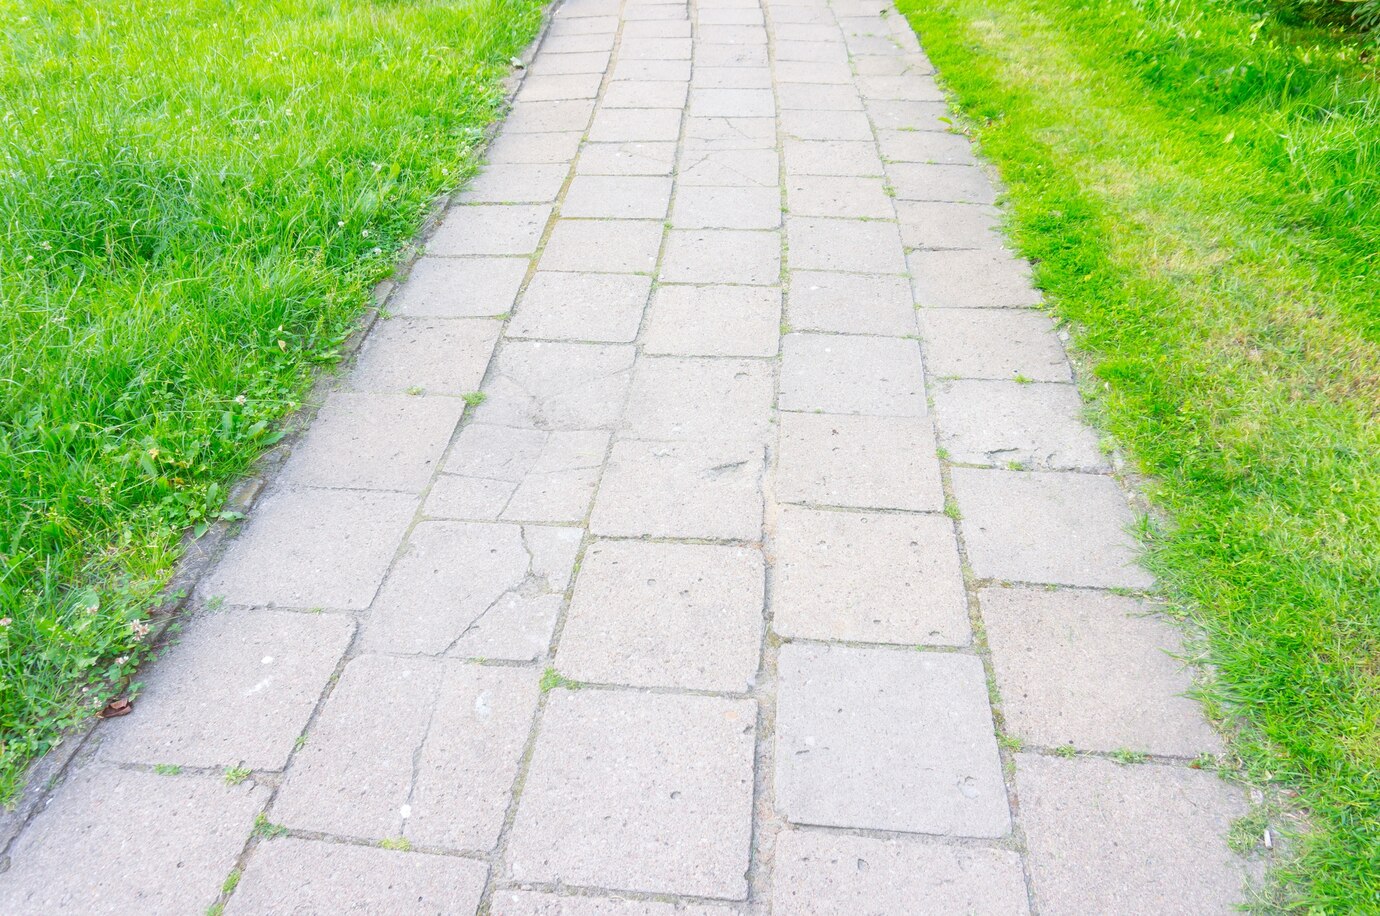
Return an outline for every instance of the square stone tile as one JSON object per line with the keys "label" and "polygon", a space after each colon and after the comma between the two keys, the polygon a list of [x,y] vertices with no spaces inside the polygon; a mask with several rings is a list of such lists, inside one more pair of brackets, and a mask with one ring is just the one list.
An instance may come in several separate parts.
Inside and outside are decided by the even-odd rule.
{"label": "square stone tile", "polygon": [[789,245],[789,262],[792,269],[835,271],[881,274],[904,274],[907,269],[897,225],[891,222],[814,218],[791,216],[786,222]]}
{"label": "square stone tile", "polygon": [[779,415],[780,435],[775,491],[780,501],[860,508],[938,511],[944,506],[933,430],[927,420],[895,417],[877,417],[783,412]]}
{"label": "square stone tile", "polygon": [[965,536],[969,558],[977,576],[1022,582],[1097,587],[1149,588],[1154,579],[1136,563],[1139,552],[1130,530],[1135,519],[1121,490],[1110,477],[1064,472],[1023,472],[953,468],[952,478]]}
{"label": "square stone tile", "polygon": [[898,200],[944,201],[986,205],[992,204],[996,200],[995,190],[985,174],[975,166],[959,165],[904,163],[892,163],[888,165],[887,172]]}
{"label": "square stone tile", "polygon": [[494,363],[493,377],[486,390],[487,398],[474,412],[476,422],[540,429],[589,429],[612,428],[620,419],[636,351],[629,345],[530,341],[506,341]]}
{"label": "square stone tile", "polygon": [[1205,771],[1155,765],[1124,766],[1110,761],[1089,758],[1069,760],[1019,753],[1017,759],[1017,777],[1035,901],[1041,912],[1123,914],[1147,912],[1181,915],[1234,912],[1246,901],[1247,864],[1231,852],[1225,840],[1234,820],[1246,814],[1247,806],[1239,791]]}
{"label": "square stone tile", "polygon": [[[513,105],[504,121],[503,128],[507,134],[577,131],[583,133],[589,124],[594,108],[594,101],[590,99],[540,102],[520,102]],[[577,49],[584,52],[610,51],[613,41],[611,36],[576,36],[549,38],[544,42],[547,51],[555,43],[582,43],[588,46]]]}
{"label": "square stone tile", "polygon": [[376,322],[361,347],[356,366],[348,378],[349,386],[358,391],[394,393],[421,393],[456,396],[479,389],[499,335],[500,322],[488,319],[463,319],[459,320],[390,318]]}
{"label": "square stone tile", "polygon": [[789,644],[779,654],[775,789],[778,809],[792,823],[976,837],[1002,837],[1010,830],[1010,817],[981,661],[974,655]]}
{"label": "square stone tile", "polygon": [[940,378],[1020,379],[1049,382],[1071,382],[1072,374],[1061,343],[1049,318],[1038,311],[994,309],[923,309],[918,314],[927,367],[933,376]]}
{"label": "square stone tile", "polygon": [[689,114],[700,117],[774,117],[776,110],[775,99],[771,88],[696,88],[690,93]]}
{"label": "square stone tile", "polygon": [[[753,187],[767,189],[779,194],[779,157],[774,149],[729,147],[712,149],[691,149],[688,144],[680,165],[678,184],[681,189],[694,186],[733,187]],[[766,120],[770,119],[720,119],[731,122]],[[741,140],[746,144],[753,141]]]}
{"label": "square stone tile", "polygon": [[971,637],[956,540],[951,522],[944,517],[846,512],[783,506],[777,518],[776,541],[777,564],[772,601],[774,631],[785,637],[918,645],[966,645]]}
{"label": "square stone tile", "polygon": [[576,156],[582,137],[582,130],[557,131],[542,133],[512,133],[505,129],[499,133],[488,149],[486,159],[492,164],[526,163],[568,164]]}
{"label": "square stone tile", "polygon": [[648,142],[631,141],[620,143],[589,143],[583,147],[576,168],[577,175],[642,175],[667,176],[672,173],[675,162],[676,143],[670,142]]}
{"label": "square stone tile", "polygon": [[907,248],[940,249],[1000,249],[1004,241],[999,233],[1000,217],[995,207],[983,205],[949,202],[893,201],[900,225],[903,242]]}
{"label": "square stone tile", "polygon": [[353,622],[340,615],[234,609],[195,617],[173,647],[164,650],[159,660],[140,674],[145,685],[133,714],[104,724],[101,749],[103,757],[126,762],[203,767],[247,766],[255,770],[282,770],[354,631]]}
{"label": "square stone tile", "polygon": [[39,812],[9,850],[10,866],[0,884],[0,911],[11,914],[134,913],[159,916],[203,911],[217,900],[225,877],[233,869],[257,814],[268,800],[268,788],[247,783],[231,787],[219,776],[185,775],[173,776],[89,765],[67,779],[46,808]]}
{"label": "square stone tile", "polygon": [[792,84],[813,84],[852,85],[853,75],[846,64],[836,62],[827,64],[787,61],[779,61],[775,69],[776,80],[784,86]]}
{"label": "square stone tile", "polygon": [[694,88],[749,89],[772,89],[772,71],[769,67],[703,67],[695,69],[690,85]]}
{"label": "square stone tile", "polygon": [[674,141],[679,138],[682,114],[682,110],[678,108],[638,109],[613,109],[600,109],[596,115],[589,131],[588,140],[595,142]]}
{"label": "square stone tile", "polygon": [[867,98],[864,105],[878,130],[923,130],[945,132],[949,131],[951,118],[947,103],[938,101],[904,101]]}
{"label": "square stone tile", "polygon": [[842,36],[838,26],[826,23],[785,23],[777,24],[774,30],[775,38],[780,41],[812,41],[837,43],[841,40]]}
{"label": "square stone tile", "polygon": [[551,164],[490,164],[485,166],[462,191],[461,200],[465,203],[540,203],[554,201],[559,194],[569,170],[568,163]]}
{"label": "square stone tile", "polygon": [[975,161],[969,140],[961,134],[910,130],[880,130],[877,134],[878,145],[883,159],[892,162],[914,162],[938,164],[973,165]]}
{"label": "square stone tile", "polygon": [[583,558],[555,662],[559,672],[578,681],[698,690],[743,692],[749,689],[757,672],[763,625],[764,561],[756,548],[695,544],[672,544],[629,541],[600,541],[590,546]]}
{"label": "square stone tile", "polygon": [[627,440],[615,442],[591,516],[590,533],[602,536],[635,536],[695,538],[760,541],[762,534],[764,451],[761,445],[743,442],[683,442],[667,443]]}
{"label": "square stone tile", "polygon": [[272,492],[256,504],[243,534],[236,538],[199,590],[203,598],[218,597],[233,605],[273,605],[303,608],[363,609],[369,605],[416,510],[417,498],[410,494],[310,489]]}
{"label": "square stone tile", "polygon": [[676,4],[653,4],[645,6],[635,5],[629,7],[624,11],[626,16],[621,35],[624,39],[649,37],[656,38],[684,38],[691,37],[691,27],[686,15],[685,6]]}
{"label": "square stone tile", "polygon": [[451,207],[426,245],[427,253],[434,256],[487,255],[529,255],[535,251],[552,209],[550,204],[501,205],[497,204],[475,204]]}
{"label": "square stone tile", "polygon": [[634,38],[624,40],[619,49],[619,59],[636,60],[691,60],[691,38],[684,38]]}
{"label": "square stone tile", "polygon": [[787,174],[791,176],[810,175],[841,176],[880,176],[885,173],[875,146],[870,139],[862,141],[840,140],[811,140],[788,137],[784,144],[784,154]]}
{"label": "square stone tile", "polygon": [[517,881],[539,881],[646,892],[740,899],[746,896],[752,820],[753,765],[756,707],[750,700],[589,690],[552,692],[545,711],[509,845],[510,877]]}
{"label": "square stone tile", "polygon": [[618,80],[610,83],[601,102],[602,108],[667,109],[679,109],[685,107],[688,95],[688,82],[629,80]]}
{"label": "square stone tile", "polygon": [[850,84],[833,85],[796,83],[798,84],[781,84],[777,89],[782,109],[817,111],[863,111],[863,105],[856,89]]}
{"label": "square stone tile", "polygon": [[609,50],[577,53],[538,55],[527,68],[527,73],[532,76],[544,76],[592,73],[603,74],[608,68],[611,56]]}
{"label": "square stone tile", "polygon": [[644,357],[637,362],[620,436],[659,441],[708,441],[718,439],[764,443],[769,434],[774,384],[770,365],[760,360],[666,357]]}
{"label": "square stone tile", "polygon": [[1079,419],[1083,403],[1073,385],[986,380],[958,380],[938,383],[933,394],[940,441],[955,462],[1005,467],[1015,462],[1028,469],[1049,470],[1106,470],[1107,463],[1099,451],[1097,435]]}
{"label": "square stone tile", "polygon": [[448,258],[422,257],[414,264],[407,278],[388,305],[388,311],[398,316],[442,318],[496,317],[510,311],[530,263],[527,257],[479,258]]}
{"label": "square stone tile", "polygon": [[916,317],[909,282],[905,277],[795,270],[789,273],[788,322],[796,331],[819,331],[890,336],[909,336],[917,333]]}
{"label": "square stone tile", "polygon": [[577,220],[561,219],[556,224],[538,263],[542,271],[577,271],[615,273],[649,273],[654,270],[663,234],[662,222],[647,220]]}
{"label": "square stone tile", "polygon": [[[781,126],[789,144],[790,140],[807,141],[839,141],[871,144],[873,140],[872,128],[866,114],[862,112],[838,111],[817,112],[786,110],[780,113]],[[805,159],[801,161],[801,165],[811,165],[816,160],[826,158],[819,154],[808,156],[812,148],[804,147],[798,151]],[[860,148],[852,155],[860,157],[869,169],[875,166]],[[881,174],[879,157],[872,174]]]}
{"label": "square stone tile", "polygon": [[667,286],[659,286],[653,297],[643,338],[643,353],[694,356],[751,356],[768,357],[777,355],[781,313],[781,293],[775,288],[731,286]]}
{"label": "square stone tile", "polygon": [[881,219],[892,219],[894,215],[892,199],[885,193],[883,179],[876,177],[797,176],[787,181],[787,200],[789,211],[794,215],[803,216]]}
{"label": "square stone tile", "polygon": [[926,912],[987,914],[991,916],[1024,916],[1029,913],[1021,857],[1011,850],[949,844],[916,838],[879,839],[789,828],[778,836],[774,862],[772,912],[777,916],[827,916],[840,913],[879,914],[911,912],[921,900]]}
{"label": "square stone tile", "polygon": [[644,275],[594,274],[539,271],[533,276],[507,329],[509,337],[522,337],[630,343],[636,338],[651,286],[651,277]]}
{"label": "square stone tile", "polygon": [[695,59],[696,67],[767,67],[769,63],[766,45],[756,44],[752,45],[696,42]]}
{"label": "square stone tile", "polygon": [[454,471],[437,478],[425,505],[425,513],[431,517],[566,523],[582,521],[587,515],[611,435],[602,430],[552,431],[513,428],[474,423],[463,428],[445,468]]}
{"label": "square stone tile", "polygon": [[386,912],[403,914],[475,913],[484,888],[488,867],[481,862],[455,857],[285,837],[259,843],[225,911],[229,914],[258,914],[276,912]]}
{"label": "square stone tile", "polygon": [[330,395],[284,469],[284,478],[292,484],[304,486],[419,492],[426,486],[465,408],[464,401],[455,398],[339,392]]}
{"label": "square stone tile", "polygon": [[547,607],[538,598],[566,591],[581,536],[580,529],[446,521],[424,521],[414,528],[409,542],[384,585],[365,624],[362,645],[366,651],[435,655],[450,653],[469,654],[460,644],[472,626],[502,599],[511,596],[537,604],[528,616],[540,620]]}
{"label": "square stone tile", "polygon": [[691,77],[691,62],[687,60],[635,60],[619,59],[615,64],[612,74],[613,78],[619,80],[688,81]]}
{"label": "square stone tile", "polygon": [[1195,757],[1202,753],[1220,753],[1223,746],[1196,702],[1184,695],[1192,686],[1192,676],[1180,660],[1184,647],[1178,631],[1146,602],[1102,592],[1040,590],[1025,588],[987,588],[978,593],[1007,729],[1031,746],[1053,748],[1071,744],[1078,749],[1111,752],[1124,749],[1167,756]]}
{"label": "square stone tile", "polygon": [[1033,286],[1028,263],[1015,257],[1004,249],[987,250],[913,251],[908,257],[916,301],[920,306],[951,308],[1007,307],[1037,306],[1042,302],[1040,294]]}
{"label": "square stone tile", "polygon": [[636,219],[662,219],[667,215],[671,192],[671,178],[655,176],[609,176],[577,175],[572,181],[561,208],[562,217],[577,217]]}
{"label": "square stone tile", "polygon": [[781,241],[779,233],[732,230],[675,230],[669,232],[666,253],[659,278],[666,283],[725,283],[755,285],[776,285],[780,278]]}
{"label": "square stone tile", "polygon": [[477,665],[456,661],[364,655],[348,663],[278,794],[269,817],[288,827],[372,840],[403,836],[416,843],[462,851],[487,851],[496,843],[540,693],[536,670]]}
{"label": "square stone tile", "polygon": [[797,61],[815,63],[847,62],[847,50],[842,41],[777,41],[775,47],[776,60],[785,61]]}
{"label": "square stone tile", "polygon": [[919,346],[915,341],[898,338],[848,336],[792,333],[784,337],[779,399],[780,409],[785,410],[901,417],[923,417],[927,412]]}
{"label": "square stone tile", "polygon": [[760,26],[736,25],[700,25],[699,36],[704,42],[712,43],[764,46],[767,42],[767,35],[765,29]]}
{"label": "square stone tile", "polygon": [[782,209],[779,189],[766,187],[740,187],[686,186],[678,190],[672,213],[672,226],[678,229],[722,228],[727,229],[776,229],[780,227]]}

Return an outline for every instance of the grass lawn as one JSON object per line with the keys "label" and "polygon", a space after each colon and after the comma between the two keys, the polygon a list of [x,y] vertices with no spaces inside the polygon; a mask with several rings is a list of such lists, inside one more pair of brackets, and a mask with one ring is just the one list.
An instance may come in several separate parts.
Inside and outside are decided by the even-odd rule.
{"label": "grass lawn", "polygon": [[1155,0],[1091,3],[1080,0],[901,0],[901,5],[961,107],[965,123],[1009,185],[1014,241],[1037,265],[1037,277],[1058,314],[1074,324],[1102,424],[1151,477],[1150,494],[1169,520],[1152,535],[1151,560],[1172,600],[1204,626],[1219,676],[1215,694],[1239,731],[1236,744],[1249,778],[1296,787],[1308,824],[1273,902],[1328,913],[1380,913],[1380,73],[1373,44],[1273,18],[1258,0]]}
{"label": "grass lawn", "polygon": [[370,285],[387,274],[438,194],[456,186],[474,165],[476,145],[501,104],[500,81],[541,20],[540,0],[151,0],[140,5],[97,0],[0,0],[0,582],[0,802],[14,796],[28,760],[47,749],[62,729],[104,703],[100,684],[131,669],[148,604],[176,561],[180,534],[218,514],[228,485],[275,436],[275,421],[296,407],[318,366],[331,362],[367,302]]}

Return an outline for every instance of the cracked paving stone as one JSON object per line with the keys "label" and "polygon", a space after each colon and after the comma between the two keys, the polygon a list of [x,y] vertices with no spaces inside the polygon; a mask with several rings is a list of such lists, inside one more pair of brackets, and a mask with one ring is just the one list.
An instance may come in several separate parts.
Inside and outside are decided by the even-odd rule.
{"label": "cracked paving stone", "polygon": [[917,324],[910,285],[905,277],[896,276],[810,271],[791,269],[787,311],[790,326],[797,331],[818,331],[903,337],[917,334]]}
{"label": "cracked paving stone", "polygon": [[620,435],[629,438],[669,441],[725,439],[765,442],[769,434],[774,382],[770,366],[758,360],[665,357],[643,358],[636,365]]}
{"label": "cracked paving stone", "polygon": [[1025,383],[997,380],[953,380],[936,383],[933,393],[935,414],[940,442],[956,463],[1005,466],[1015,463],[1031,469],[1100,471],[1109,467],[1100,450],[1097,435],[1081,421],[1082,402],[1075,387],[1067,384]]}
{"label": "cracked paving stone", "polygon": [[564,273],[542,271],[535,274],[523,296],[507,330],[508,337],[524,337],[626,343],[633,341],[639,328],[652,283],[651,276],[636,275]]}
{"label": "cracked paving stone", "polygon": [[462,661],[363,655],[348,664],[279,792],[269,818],[288,827],[372,840],[402,837],[420,845],[459,851],[488,851],[497,841],[539,697],[539,673],[533,669],[475,665]]}
{"label": "cracked paving stone", "polygon": [[593,429],[614,427],[621,415],[635,355],[632,346],[533,341],[508,341],[501,347],[491,372],[493,377],[485,389],[486,399],[474,412],[475,422],[540,429]]}
{"label": "cracked paving stone", "polygon": [[406,549],[381,589],[365,625],[363,643],[366,650],[439,655],[453,649],[488,612],[500,606],[500,599],[510,596],[528,603],[549,594],[565,592],[580,542],[580,529],[467,522],[429,521],[417,525]]}

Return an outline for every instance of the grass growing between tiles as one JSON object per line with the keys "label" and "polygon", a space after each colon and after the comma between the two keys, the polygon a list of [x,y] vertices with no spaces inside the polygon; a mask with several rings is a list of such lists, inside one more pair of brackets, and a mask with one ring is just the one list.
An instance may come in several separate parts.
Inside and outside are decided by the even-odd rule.
{"label": "grass growing between tiles", "polygon": [[171,571],[183,531],[205,525],[219,513],[228,485],[275,438],[278,419],[295,408],[319,366],[331,363],[366,305],[371,285],[386,275],[438,196],[472,171],[484,128],[500,113],[502,78],[540,23],[540,0],[242,0],[158,0],[135,6],[104,1],[0,0],[4,53],[0,58],[0,802],[14,797],[28,761],[104,699],[100,685],[131,670],[149,602]]}
{"label": "grass growing between tiles", "polygon": [[1380,912],[1380,72],[1370,40],[1288,21],[1257,0],[1145,0],[1135,3],[1087,3],[1080,0],[902,0],[901,5],[958,103],[964,121],[1010,188],[1012,241],[1036,263],[1037,278],[1058,314],[1075,323],[1105,426],[1151,477],[1150,495],[1169,521],[1152,538],[1150,561],[1170,597],[1204,625],[1220,679],[1214,690],[1242,727],[1235,745],[1251,777],[1297,788],[1308,823],[1266,904],[1321,913]]}

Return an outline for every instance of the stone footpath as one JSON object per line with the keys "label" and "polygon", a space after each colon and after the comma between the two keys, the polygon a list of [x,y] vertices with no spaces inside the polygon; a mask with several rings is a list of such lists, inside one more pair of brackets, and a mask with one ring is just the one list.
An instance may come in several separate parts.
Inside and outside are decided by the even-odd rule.
{"label": "stone footpath", "polygon": [[1242,899],[1248,870],[1224,842],[1243,796],[1193,761],[1222,749],[1192,700],[1176,631],[1140,596],[1153,582],[1135,562],[1132,510],[1087,427],[1062,345],[1023,264],[1002,246],[993,188],[962,137],[951,133],[929,64],[889,0],[570,0],[558,8],[483,172],[460,197],[273,487],[204,584],[179,644],[151,667],[132,716],[103,723],[47,807],[9,849],[0,895],[2,913],[380,913],[605,914],[1220,913]]}

